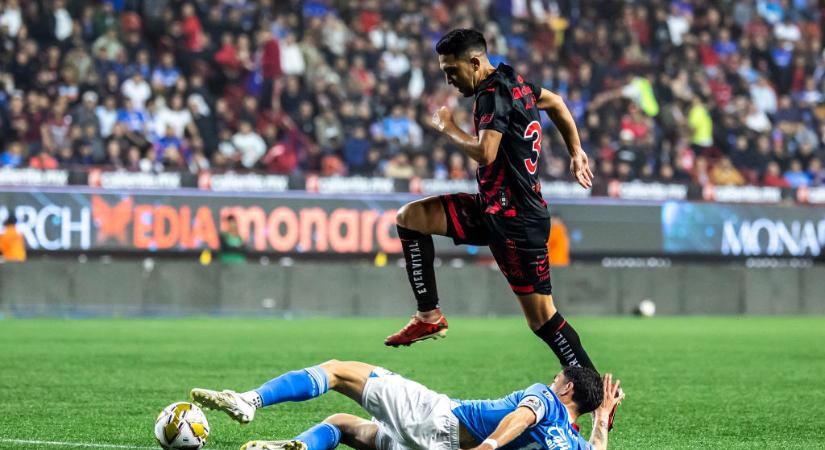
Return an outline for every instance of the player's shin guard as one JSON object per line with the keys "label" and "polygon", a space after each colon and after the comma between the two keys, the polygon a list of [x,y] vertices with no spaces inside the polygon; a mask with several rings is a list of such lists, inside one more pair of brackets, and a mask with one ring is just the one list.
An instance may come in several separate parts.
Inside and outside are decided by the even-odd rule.
{"label": "player's shin guard", "polygon": [[328,378],[326,372],[319,366],[307,368],[286,373],[265,383],[259,388],[254,391],[259,394],[261,401],[261,406],[263,407],[288,401],[302,401],[317,397],[327,392],[328,388]]}
{"label": "player's shin guard", "polygon": [[418,305],[418,311],[425,312],[438,308],[438,299],[434,269],[434,246],[432,236],[423,234],[413,230],[397,225],[397,230],[401,242],[406,263],[406,269],[409,281]]}
{"label": "player's shin guard", "polygon": [[556,355],[563,366],[577,366],[588,367],[596,370],[588,355],[583,348],[579,337],[577,333],[569,323],[557,312],[537,330],[535,330],[535,334],[541,338],[552,350]]}
{"label": "player's shin guard", "polygon": [[294,439],[300,441],[307,445],[308,450],[325,450],[337,448],[341,438],[341,431],[334,425],[326,423],[321,423],[305,431]]}

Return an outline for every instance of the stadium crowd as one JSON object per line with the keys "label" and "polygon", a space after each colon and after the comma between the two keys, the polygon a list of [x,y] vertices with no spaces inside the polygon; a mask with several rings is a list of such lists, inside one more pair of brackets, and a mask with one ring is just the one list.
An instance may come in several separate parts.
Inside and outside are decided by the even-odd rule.
{"label": "stadium crowd", "polygon": [[[453,106],[458,124],[471,131],[471,103],[445,83],[433,47],[443,32],[455,27],[476,27],[486,35],[493,65],[505,61],[532,82],[563,95],[579,126],[582,140],[599,180],[648,180],[723,185],[805,186],[825,184],[825,56],[822,31],[825,9],[817,0],[634,1],[532,0],[339,0],[0,0],[0,166],[49,168],[97,165],[133,171],[255,170],[264,172],[466,179],[474,176],[474,163],[444,141],[429,127],[431,114],[441,105]],[[564,147],[547,120],[542,161],[543,179],[569,179]]]}

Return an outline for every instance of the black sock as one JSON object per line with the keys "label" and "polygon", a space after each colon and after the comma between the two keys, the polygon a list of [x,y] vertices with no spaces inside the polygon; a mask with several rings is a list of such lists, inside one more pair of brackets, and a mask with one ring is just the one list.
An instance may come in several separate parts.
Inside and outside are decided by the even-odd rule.
{"label": "black sock", "polygon": [[556,355],[563,366],[577,366],[588,367],[596,370],[589,357],[582,346],[579,336],[569,323],[557,312],[534,333],[542,339],[552,350]]}
{"label": "black sock", "polygon": [[434,246],[432,236],[423,234],[397,225],[397,231],[401,242],[406,263],[406,268],[410,284],[416,298],[418,311],[425,312],[438,308],[438,298],[433,264],[434,258]]}

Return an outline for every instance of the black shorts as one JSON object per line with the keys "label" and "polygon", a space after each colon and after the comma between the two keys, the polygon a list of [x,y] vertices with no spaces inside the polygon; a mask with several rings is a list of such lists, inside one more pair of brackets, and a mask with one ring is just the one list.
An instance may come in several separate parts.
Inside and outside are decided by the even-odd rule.
{"label": "black shorts", "polygon": [[485,213],[478,194],[457,193],[439,196],[447,217],[447,234],[456,244],[485,245],[489,247],[501,271],[507,279],[513,292],[517,295],[525,295],[535,293],[550,295],[552,291],[547,244],[550,228],[550,218],[536,218],[506,217]]}

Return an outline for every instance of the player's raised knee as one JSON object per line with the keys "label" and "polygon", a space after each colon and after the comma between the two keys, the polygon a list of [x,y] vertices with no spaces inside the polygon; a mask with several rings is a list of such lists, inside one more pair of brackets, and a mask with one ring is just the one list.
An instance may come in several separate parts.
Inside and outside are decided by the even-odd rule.
{"label": "player's raised knee", "polygon": [[[397,225],[410,229],[414,229],[414,221],[416,214],[416,210],[421,208],[415,202],[403,205],[397,212],[396,217],[396,221]],[[417,213],[420,214],[420,211]]]}
{"label": "player's raised knee", "polygon": [[426,234],[432,234],[431,226],[429,225],[439,213],[440,209],[440,204],[437,199],[435,201],[431,198],[409,203],[401,207],[396,214],[396,223],[400,226],[415,231]]}

